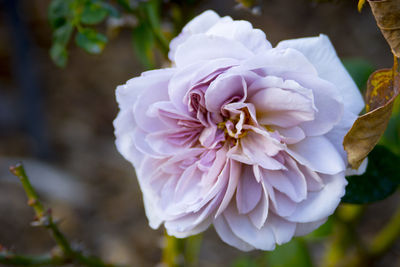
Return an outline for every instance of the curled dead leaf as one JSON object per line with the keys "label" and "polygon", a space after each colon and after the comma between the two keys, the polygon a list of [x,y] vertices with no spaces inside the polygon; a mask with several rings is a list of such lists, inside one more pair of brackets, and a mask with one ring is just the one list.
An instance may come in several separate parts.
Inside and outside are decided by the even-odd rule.
{"label": "curled dead leaf", "polygon": [[370,76],[367,84],[366,105],[366,109],[367,113],[359,117],[355,122],[350,130],[344,138],[343,145],[348,155],[348,162],[353,169],[357,169],[368,154],[378,142],[386,128],[390,118],[394,101],[399,94],[400,76],[397,72],[393,75],[393,69],[383,69],[375,72]]}
{"label": "curled dead leaf", "polygon": [[368,0],[372,10],[374,16],[381,31],[391,48],[393,53],[396,57],[400,57],[400,0]]}

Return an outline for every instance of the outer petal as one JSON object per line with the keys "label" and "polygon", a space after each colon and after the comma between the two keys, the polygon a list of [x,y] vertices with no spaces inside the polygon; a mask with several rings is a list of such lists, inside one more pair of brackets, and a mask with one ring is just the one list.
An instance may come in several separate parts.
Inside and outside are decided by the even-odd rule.
{"label": "outer petal", "polygon": [[223,215],[221,215],[216,218],[213,223],[216,231],[222,240],[228,244],[239,249],[243,251],[249,251],[254,249],[254,247],[248,243],[244,241],[235,235],[227,222],[227,221]]}
{"label": "outer petal", "polygon": [[345,163],[336,149],[329,141],[326,137],[319,136],[317,137],[309,137],[293,145],[289,145],[287,151],[293,158],[301,164],[306,166],[315,171],[328,174],[336,174],[344,171],[346,167]]}
{"label": "outer petal", "polygon": [[237,210],[236,206],[233,201],[228,207],[223,214],[230,227],[235,235],[242,240],[258,249],[267,250],[274,250],[276,242],[273,230],[270,226],[264,225],[261,229],[257,229],[252,223],[248,216],[239,214]]}
{"label": "outer petal", "polygon": [[189,37],[192,35],[205,32],[216,23],[220,20],[220,16],[212,10],[208,10],[197,16],[192,20],[183,28],[181,33],[170,42],[170,50],[168,56],[171,61],[175,61],[175,55],[177,47],[185,41]]}
{"label": "outer petal", "polygon": [[116,141],[116,145],[119,152],[129,161],[135,166],[139,165],[143,157],[143,154],[137,150],[136,146],[134,145],[134,141],[131,134],[134,130],[135,126],[135,122],[134,117],[132,112],[129,108],[128,110],[121,110],[118,114],[117,118],[113,122],[115,130]]}
{"label": "outer petal", "polygon": [[294,49],[289,48],[287,49],[271,49],[252,57],[248,58],[241,63],[242,67],[251,70],[264,70],[264,76],[268,75],[269,70],[271,69],[275,71],[290,71],[308,74],[312,74],[317,75],[317,71],[312,63],[300,52]]}
{"label": "outer petal", "polygon": [[306,223],[297,223],[296,228],[295,236],[302,236],[307,234],[317,229],[318,228],[327,221],[327,217],[323,219],[318,221]]}
{"label": "outer petal", "polygon": [[137,100],[138,96],[145,90],[151,90],[151,88],[158,87],[160,83],[165,83],[165,81],[169,80],[175,71],[172,67],[167,69],[162,69],[149,71],[142,73],[141,77],[136,77],[129,80],[123,85],[118,86],[116,90],[116,98],[120,108],[121,109],[131,108]]}
{"label": "outer petal", "polygon": [[345,192],[345,187],[347,184],[344,174],[344,172],[334,175],[326,175],[320,174],[325,184],[323,189],[317,192],[309,192],[307,199],[300,203],[298,203],[296,210],[289,216],[285,218],[290,221],[297,222],[305,223],[318,221],[322,220],[332,214],[340,202],[341,198]]}
{"label": "outer petal", "polygon": [[265,50],[272,48],[271,44],[267,40],[264,32],[258,29],[253,29],[252,25],[248,21],[240,20],[233,21],[230,17],[225,17],[220,20],[208,30],[207,30],[206,34],[212,36],[220,36],[229,39],[238,41],[245,45],[250,50],[255,53],[259,53]]}
{"label": "outer petal", "polygon": [[303,53],[316,68],[320,77],[331,82],[337,86],[343,98],[345,108],[351,111],[355,114],[358,114],[364,106],[364,103],[361,95],[356,85],[347,71],[339,59],[329,39],[326,35],[321,34],[321,36],[288,40],[280,42],[277,46],[277,48],[293,48]]}
{"label": "outer petal", "polygon": [[144,193],[143,196],[143,200],[145,208],[145,212],[147,217],[149,221],[149,224],[151,228],[155,229],[159,228],[159,227],[163,221],[158,215],[159,215],[157,211],[154,206],[155,203],[148,198]]}
{"label": "outer petal", "polygon": [[175,56],[175,61],[178,68],[186,66],[202,60],[210,60],[220,58],[232,58],[242,60],[253,56],[254,55],[246,46],[239,42],[234,40],[230,40],[222,37],[216,36],[210,37],[204,34],[198,34],[190,37],[183,43],[178,47]]}
{"label": "outer petal", "polygon": [[344,137],[350,129],[354,122],[357,118],[357,115],[356,115],[351,112],[347,110],[345,110],[340,122],[329,132],[324,136],[329,139],[332,144],[334,145],[341,155],[344,161],[347,162],[347,154],[343,147],[343,141]]}

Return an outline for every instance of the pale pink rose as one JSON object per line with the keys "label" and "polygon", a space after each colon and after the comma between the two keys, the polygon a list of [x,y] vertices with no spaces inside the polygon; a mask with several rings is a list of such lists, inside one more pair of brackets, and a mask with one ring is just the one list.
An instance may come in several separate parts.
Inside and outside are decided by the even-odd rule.
{"label": "pale pink rose", "polygon": [[345,191],[346,154],[342,147],[342,139],[363,107],[363,100],[355,84],[339,60],[331,43],[326,35],[283,41],[273,49],[263,33],[245,21],[235,21],[228,17],[220,18],[214,11],[206,11],[187,24],[180,35],[171,42],[170,58],[174,67],[146,72],[118,87],[116,94],[120,112],[114,122],[117,148],[122,155],[134,165],[143,195],[146,212],[151,227],[156,228],[163,224],[171,236],[185,237],[202,232],[212,224],[223,241],[242,250],[272,250],[275,246],[289,241],[293,236],[304,235],[317,228],[333,213]]}

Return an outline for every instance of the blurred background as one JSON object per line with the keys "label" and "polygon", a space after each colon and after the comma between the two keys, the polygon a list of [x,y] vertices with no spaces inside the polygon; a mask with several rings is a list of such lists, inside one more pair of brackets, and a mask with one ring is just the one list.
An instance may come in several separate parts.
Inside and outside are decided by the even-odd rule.
{"label": "blurred background", "polygon": [[[59,67],[51,59],[49,51],[54,39],[51,23],[48,17],[49,0],[0,0],[0,244],[15,252],[35,254],[48,251],[55,245],[44,229],[30,227],[33,216],[32,210],[26,203],[26,197],[20,184],[8,171],[8,166],[22,160],[29,176],[47,206],[52,207],[55,217],[62,219],[60,227],[70,239],[91,252],[107,260],[132,266],[155,266],[160,262],[163,239],[163,229],[153,230],[148,226],[144,211],[140,192],[132,166],[119,155],[115,148],[112,122],[118,111],[114,93],[116,86],[152,67],[160,67],[169,64],[162,58],[163,51],[136,40],[146,40],[146,34],[133,30],[141,23],[140,18],[132,14],[106,18],[93,26],[109,40],[95,55],[90,55],[72,41],[65,45],[68,56],[53,50],[52,55]],[[296,0],[270,0],[258,1],[255,8],[237,8],[238,3],[233,0],[160,0],[157,16],[160,22],[160,30],[167,38],[172,38],[189,19],[207,9],[214,9],[222,16],[226,15],[250,21],[255,27],[263,30],[273,45],[285,39],[327,34],[360,86],[364,88],[366,79],[373,70],[391,66],[393,61],[390,49],[378,29],[368,5],[359,14],[356,0],[326,1]],[[255,266],[253,259],[264,257],[262,252],[243,253],[223,243],[211,228],[204,234],[199,259],[199,266]],[[376,231],[382,227],[393,212],[400,199],[398,192],[387,199],[368,206],[358,221],[355,230],[366,243]],[[301,241],[301,249],[308,249],[311,257],[305,260],[305,265],[298,264],[290,266],[310,266],[310,259],[316,266],[326,258],[325,248],[339,235],[331,220],[320,234]],[[371,266],[400,266],[400,244],[398,242]],[[281,255],[289,258],[291,251],[298,253],[299,246],[295,245]],[[122,1],[109,1],[121,14],[125,14],[120,8]],[[130,1],[139,6],[144,1]],[[341,207],[344,214],[350,207]],[[145,49],[147,58],[139,53]],[[274,264],[270,258],[270,266],[281,266]]]}

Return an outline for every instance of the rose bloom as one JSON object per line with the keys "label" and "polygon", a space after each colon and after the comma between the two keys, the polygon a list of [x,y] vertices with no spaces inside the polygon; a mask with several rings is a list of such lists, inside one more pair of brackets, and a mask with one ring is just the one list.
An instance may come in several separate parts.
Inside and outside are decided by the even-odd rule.
{"label": "rose bloom", "polygon": [[157,228],[163,223],[169,235],[182,238],[202,232],[212,224],[223,241],[239,249],[247,251],[252,249],[271,250],[278,244],[288,242],[292,237],[306,234],[321,226],[334,211],[345,192],[347,157],[341,142],[364,105],[357,87],[343,66],[326,35],[283,41],[273,48],[261,30],[254,29],[248,21],[235,21],[228,17],[219,17],[214,11],[206,11],[187,24],[180,35],[171,41],[169,57],[173,67],[145,72],[117,88],[116,95],[120,111],[114,122],[117,148],[122,155],[133,164],[142,190],[146,213],[151,227]]}

